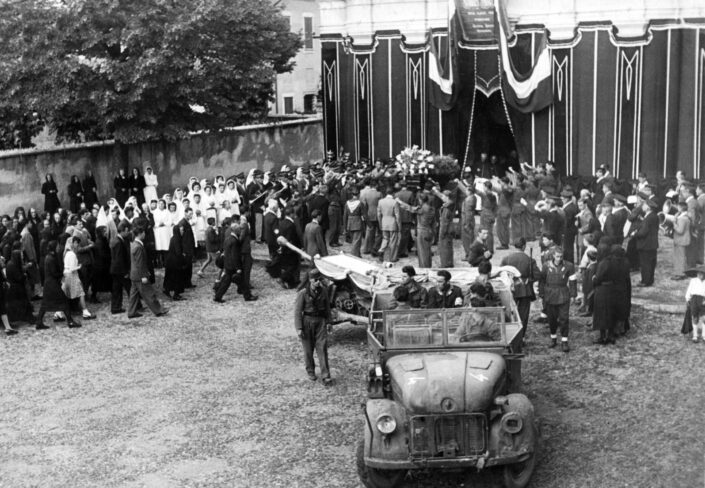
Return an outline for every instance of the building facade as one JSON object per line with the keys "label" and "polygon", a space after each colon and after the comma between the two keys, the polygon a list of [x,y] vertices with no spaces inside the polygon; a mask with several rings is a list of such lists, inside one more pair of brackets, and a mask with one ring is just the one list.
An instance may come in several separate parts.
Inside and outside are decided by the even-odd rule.
{"label": "building facade", "polygon": [[284,4],[283,15],[288,18],[292,32],[300,33],[303,41],[303,46],[295,58],[295,66],[292,72],[278,75],[275,84],[275,99],[271,106],[270,115],[277,115],[311,113],[316,112],[320,87],[321,51],[318,37],[320,25],[320,9],[318,0],[286,0]]}
{"label": "building facade", "polygon": [[[480,151],[499,150],[512,144],[523,162],[555,161],[565,174],[591,175],[600,164],[609,164],[620,178],[633,178],[642,170],[650,177],[666,177],[681,169],[690,176],[700,177],[705,160],[701,147],[705,134],[703,121],[705,64],[705,2],[694,0],[625,0],[621,2],[602,0],[504,0],[516,34],[510,45],[515,64],[519,70],[529,70],[541,36],[548,37],[552,65],[553,105],[534,114],[522,114],[506,105],[501,88],[502,77],[496,41],[460,42],[456,48],[460,92],[455,106],[446,112],[437,109],[428,102],[429,31],[440,52],[447,51],[448,0],[321,0],[322,78],[326,149],[344,149],[361,158],[391,157],[412,143],[436,152],[454,155],[470,165]],[[456,0],[456,5],[471,4],[493,6],[486,0]]]}

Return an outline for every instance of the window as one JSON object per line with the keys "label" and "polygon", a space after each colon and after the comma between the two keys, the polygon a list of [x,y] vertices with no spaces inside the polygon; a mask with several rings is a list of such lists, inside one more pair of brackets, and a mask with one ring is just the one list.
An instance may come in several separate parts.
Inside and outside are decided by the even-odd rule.
{"label": "window", "polygon": [[284,13],[283,16],[288,26],[288,30],[291,31],[291,15],[287,13]]}
{"label": "window", "polygon": [[304,95],[303,104],[304,109],[304,113],[314,113],[315,111],[315,104],[316,96],[312,94],[307,94],[309,95]]}
{"label": "window", "polygon": [[303,20],[304,22],[304,49],[311,50],[313,49],[313,17],[310,15],[304,14]]}
{"label": "window", "polygon": [[291,114],[294,112],[293,101],[293,96],[285,96],[284,98],[283,96],[284,108],[284,113],[287,114]]}

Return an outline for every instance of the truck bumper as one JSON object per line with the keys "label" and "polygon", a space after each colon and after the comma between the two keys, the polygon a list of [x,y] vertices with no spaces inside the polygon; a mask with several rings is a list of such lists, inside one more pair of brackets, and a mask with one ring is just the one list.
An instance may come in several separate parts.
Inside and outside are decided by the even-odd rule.
{"label": "truck bumper", "polygon": [[492,458],[481,456],[437,459],[429,458],[425,458],[398,460],[391,460],[380,458],[369,457],[365,456],[364,461],[369,468],[389,470],[414,469],[451,469],[456,468],[461,469],[478,467],[479,468],[511,464],[522,462],[529,458],[531,454],[530,452],[524,452],[520,453],[508,452],[505,456]]}

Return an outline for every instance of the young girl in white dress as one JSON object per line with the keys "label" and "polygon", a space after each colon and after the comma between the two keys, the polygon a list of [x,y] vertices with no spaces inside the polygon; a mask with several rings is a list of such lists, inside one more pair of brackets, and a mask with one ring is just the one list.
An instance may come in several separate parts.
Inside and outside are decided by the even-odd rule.
{"label": "young girl in white dress", "polygon": [[91,319],[95,318],[87,309],[85,301],[85,294],[77,271],[81,268],[77,258],[76,253],[81,241],[80,237],[72,237],[67,242],[67,248],[64,255],[64,271],[63,269],[64,278],[62,288],[69,300],[78,299],[82,310],[82,315],[84,319]]}

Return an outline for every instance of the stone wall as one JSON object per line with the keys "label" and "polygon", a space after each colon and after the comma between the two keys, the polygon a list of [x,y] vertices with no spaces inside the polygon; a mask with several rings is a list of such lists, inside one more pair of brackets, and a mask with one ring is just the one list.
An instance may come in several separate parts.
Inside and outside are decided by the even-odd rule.
{"label": "stone wall", "polygon": [[112,142],[83,144],[46,150],[23,150],[0,153],[0,213],[8,213],[18,206],[43,208],[43,198],[40,191],[46,173],[52,173],[59,189],[59,197],[62,204],[68,206],[67,188],[71,175],[77,174],[82,179],[86,169],[91,168],[97,180],[99,197],[103,202],[113,195],[113,179],[121,165],[121,154],[127,153],[129,170],[133,167],[145,168],[151,166],[159,178],[158,194],[171,193],[174,187],[185,184],[189,177],[212,178],[221,174],[227,177],[256,168],[265,170],[285,164],[297,165],[323,158],[323,139],[321,118],[310,119],[255,126],[240,127],[216,134],[205,133],[193,135],[188,139],[172,142],[147,142],[120,147]]}

